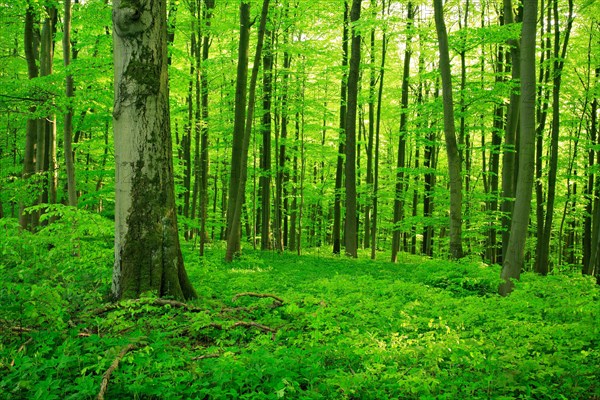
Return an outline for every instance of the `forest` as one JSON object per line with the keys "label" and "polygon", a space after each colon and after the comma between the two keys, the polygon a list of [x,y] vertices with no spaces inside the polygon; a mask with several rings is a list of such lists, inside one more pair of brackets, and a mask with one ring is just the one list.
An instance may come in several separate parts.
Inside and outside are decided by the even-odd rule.
{"label": "forest", "polygon": [[600,399],[600,2],[562,0],[101,0],[0,0],[0,399],[583,399]]}

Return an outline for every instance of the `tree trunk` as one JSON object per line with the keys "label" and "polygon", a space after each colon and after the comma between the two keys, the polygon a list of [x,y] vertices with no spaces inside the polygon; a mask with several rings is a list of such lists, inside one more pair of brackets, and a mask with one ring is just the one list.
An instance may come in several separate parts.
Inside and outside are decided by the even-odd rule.
{"label": "tree trunk", "polygon": [[510,237],[505,258],[503,258],[503,265],[501,277],[504,281],[499,288],[499,293],[504,296],[508,295],[513,290],[514,286],[512,279],[519,279],[524,260],[525,247],[529,223],[534,175],[535,159],[535,125],[536,89],[535,65],[537,4],[537,0],[524,0],[521,46],[521,92],[520,111],[521,115],[531,117],[519,119],[521,132],[519,151],[519,168],[514,209],[511,222]]}
{"label": "tree trunk", "polygon": [[[240,28],[238,50],[238,57],[235,102],[233,137],[231,153],[231,158],[227,207],[227,224],[226,235],[228,239],[232,236],[232,230],[234,227],[234,217],[236,205],[244,197],[244,193],[239,193],[241,166],[245,129],[247,80],[248,70],[248,57],[250,34],[250,4],[242,1],[240,4]],[[231,257],[239,251],[239,245],[231,244],[235,246],[231,250]],[[239,231],[234,234],[233,239],[242,235]],[[240,230],[240,223],[236,223],[237,230]]]}
{"label": "tree trunk", "polygon": [[[241,146],[241,153],[238,154],[239,159],[234,162],[239,165],[238,179],[237,180],[238,187],[234,194],[235,197],[229,199],[229,203],[233,205],[227,209],[233,211],[233,215],[228,226],[229,232],[227,242],[226,261],[232,261],[235,254],[239,253],[241,246],[241,231],[240,233],[242,209],[247,175],[247,165],[249,144],[251,134],[255,103],[255,92],[260,62],[269,6],[269,0],[264,0],[262,8],[255,55],[250,82],[248,103],[248,107]],[[241,8],[248,7],[247,16],[247,22],[249,22],[249,4],[242,3]],[[232,157],[232,176],[234,166]],[[246,16],[240,20],[246,22]],[[245,30],[242,26],[240,30]]]}
{"label": "tree trunk", "polygon": [[[373,208],[372,215],[371,238],[371,259],[376,259],[377,244],[378,214],[378,202],[379,180],[379,159],[380,137],[381,114],[385,65],[387,49],[387,37],[385,31],[382,36],[382,43],[381,58],[377,104],[375,136],[374,161],[373,192]],[[382,8],[385,14],[385,1],[383,1]]]}
{"label": "tree trunk", "polygon": [[397,163],[393,219],[394,225],[391,254],[391,262],[397,262],[398,253],[400,248],[401,232],[400,224],[404,218],[404,200],[406,184],[405,182],[406,154],[406,138],[407,132],[409,83],[410,67],[412,51],[410,44],[412,37],[411,31],[414,18],[414,13],[412,4],[410,1],[407,5],[407,34],[405,42],[405,46],[402,83],[401,94],[401,108],[399,134],[399,139],[397,153]]}
{"label": "tree trunk", "polygon": [[554,20],[554,42],[553,83],[552,87],[553,109],[551,132],[550,155],[548,175],[548,182],[545,219],[543,225],[543,232],[541,237],[538,236],[538,247],[535,272],[545,275],[550,271],[549,261],[550,243],[554,212],[554,206],[556,194],[556,185],[558,165],[559,132],[560,128],[560,92],[562,80],[562,72],[572,25],[573,0],[569,0],[569,13],[567,21],[567,26],[564,32],[564,38],[562,50],[559,54],[561,33],[558,23],[558,7],[557,0],[553,0]]}
{"label": "tree trunk", "polygon": [[113,115],[116,172],[115,187],[115,261],[113,273],[112,294],[118,299],[139,297],[142,293],[150,291],[160,296],[170,296],[181,299],[195,298],[196,294],[187,276],[180,248],[175,201],[169,108],[166,32],[166,0],[150,2],[142,8],[140,4],[115,0],[113,4],[113,31],[115,86],[115,101]]}
{"label": "tree trunk", "polygon": [[[77,196],[75,184],[76,183],[72,145],[72,133],[73,107],[70,103],[67,107],[67,111],[64,117],[64,134],[63,141],[65,162],[67,177],[68,205],[77,207]],[[71,54],[71,0],[65,0],[64,5],[63,34],[63,57],[65,69],[69,68],[71,62],[70,58]],[[73,77],[71,73],[67,72],[65,84],[65,92],[67,99],[73,98],[74,90]]]}
{"label": "tree trunk", "polygon": [[261,206],[260,224],[261,228],[261,250],[268,250],[270,247],[271,199],[271,113],[272,83],[273,60],[272,45],[272,35],[269,31],[265,45],[263,60],[263,99],[262,132],[262,146],[260,164],[261,171],[259,183],[260,188]]}
{"label": "tree trunk", "polygon": [[[34,28],[35,16],[33,6],[28,2],[25,15],[24,40],[24,48],[28,69],[28,78],[31,79],[38,77],[39,73],[37,62],[38,56],[39,33]],[[28,118],[26,125],[26,140],[23,163],[23,168],[22,177],[26,182],[36,172],[36,145],[38,124],[40,123],[40,119]],[[34,221],[32,214],[24,212],[24,209],[34,203],[33,199],[26,198],[19,203],[19,222],[22,229],[34,230]],[[30,106],[29,113],[35,112],[35,106]]]}
{"label": "tree trunk", "polygon": [[438,37],[440,60],[440,70],[442,79],[444,114],[444,125],[445,139],[448,163],[450,191],[450,254],[452,258],[457,259],[463,257],[462,240],[462,190],[461,161],[456,139],[454,119],[454,109],[452,92],[451,71],[448,47],[448,39],[443,14],[442,0],[434,0],[435,23]]}
{"label": "tree trunk", "polygon": [[[353,24],[352,29],[352,35],[350,65],[348,76],[348,87],[347,110],[345,122],[345,131],[346,135],[345,148],[346,161],[345,166],[346,211],[345,228],[344,232],[346,248],[345,250],[346,254],[352,257],[357,257],[357,210],[356,169],[356,123],[359,73],[361,53],[361,36],[358,30]],[[350,13],[351,25],[360,19],[361,5],[361,0],[353,0],[352,7]]]}
{"label": "tree trunk", "polygon": [[[204,122],[201,129],[200,154],[200,178],[199,182],[200,202],[200,210],[199,214],[200,218],[200,244],[199,249],[201,257],[204,253],[205,244],[208,239],[207,224],[208,214],[207,210],[208,206],[209,154],[209,94],[207,68],[203,68],[201,74],[201,98],[202,118]],[[202,47],[202,62],[206,62],[209,57],[209,52],[211,40],[211,32],[210,30],[213,11],[215,4],[214,0],[204,0],[205,5],[204,14],[205,33],[203,34]]]}
{"label": "tree trunk", "polygon": [[[594,266],[591,261],[593,253],[595,250],[592,245],[594,228],[600,223],[600,219],[593,217],[594,208],[598,203],[600,189],[598,183],[600,183],[600,179],[595,179],[593,168],[600,160],[600,147],[598,146],[600,143],[598,131],[598,111],[600,107],[598,105],[598,96],[594,95],[591,105],[591,128],[589,134],[589,144],[587,165],[588,173],[588,181],[586,187],[586,208],[585,206],[586,215],[584,220],[583,241],[583,264],[582,273],[585,275],[594,275]],[[597,81],[600,77],[600,67],[595,68],[595,78]],[[591,45],[588,49],[588,55],[591,50]]]}
{"label": "tree trunk", "polygon": [[332,236],[333,246],[333,254],[341,254],[341,234],[342,212],[342,198],[344,169],[345,139],[347,104],[347,73],[346,69],[348,65],[348,39],[349,35],[348,24],[349,15],[348,2],[344,0],[344,12],[342,42],[342,73],[340,93],[340,106],[339,125],[340,137],[338,147],[338,153],[336,169],[335,189],[334,200],[334,216]]}
{"label": "tree trunk", "polygon": [[[511,93],[507,113],[507,117],[504,147],[502,157],[502,194],[503,200],[501,205],[502,217],[502,256],[500,261],[503,262],[505,257],[510,235],[511,216],[513,211],[513,207],[515,194],[515,183],[517,175],[516,166],[516,149],[517,135],[519,127],[520,113],[520,94],[515,86]],[[509,41],[511,59],[510,64],[511,68],[511,77],[514,85],[520,78],[520,50],[518,41]],[[512,0],[504,0],[504,18],[506,25],[514,24]],[[520,14],[517,22],[521,21]]]}

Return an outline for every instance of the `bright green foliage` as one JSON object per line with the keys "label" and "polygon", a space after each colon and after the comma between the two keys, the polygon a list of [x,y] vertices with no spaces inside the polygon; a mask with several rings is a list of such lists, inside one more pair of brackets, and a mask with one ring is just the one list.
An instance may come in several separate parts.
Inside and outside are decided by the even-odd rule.
{"label": "bright green foliage", "polygon": [[[591,280],[580,276],[552,275],[546,278],[525,274],[510,297],[497,296],[498,270],[471,259],[455,263],[409,257],[397,265],[381,262],[348,260],[315,253],[301,257],[286,254],[249,252],[225,267],[221,262],[224,251],[214,248],[200,263],[185,249],[189,274],[203,296],[188,308],[159,304],[153,295],[107,307],[112,253],[111,222],[85,212],[55,205],[50,213],[62,214],[61,220],[35,235],[19,231],[13,223],[2,219],[0,302],[2,313],[0,321],[0,398],[81,399],[97,397],[103,375],[126,345],[133,344],[111,376],[105,398],[201,399],[206,398],[274,399],[281,398],[327,399],[428,399],[489,398],[592,399],[600,396],[597,377],[600,373],[600,291]],[[285,299],[281,306],[269,298],[241,297],[233,303],[232,296],[244,292],[268,293]],[[233,326],[240,321],[261,324],[253,326]],[[276,329],[274,334],[260,327]]]}

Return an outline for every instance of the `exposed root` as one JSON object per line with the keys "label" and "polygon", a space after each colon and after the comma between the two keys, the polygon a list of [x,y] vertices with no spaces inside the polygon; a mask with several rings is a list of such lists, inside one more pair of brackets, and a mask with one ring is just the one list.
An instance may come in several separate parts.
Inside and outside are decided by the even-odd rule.
{"label": "exposed root", "polygon": [[109,380],[111,375],[117,368],[121,359],[130,351],[136,348],[136,344],[129,344],[123,348],[119,353],[115,359],[108,368],[103,375],[102,381],[101,385],[100,390],[97,396],[97,400],[104,400],[104,396],[108,387]]}

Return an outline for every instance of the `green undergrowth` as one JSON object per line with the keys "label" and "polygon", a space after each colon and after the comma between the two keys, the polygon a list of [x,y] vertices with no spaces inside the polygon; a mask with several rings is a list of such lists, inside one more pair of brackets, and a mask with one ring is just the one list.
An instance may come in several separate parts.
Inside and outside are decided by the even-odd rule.
{"label": "green undergrowth", "polygon": [[328,250],[312,251],[302,256],[269,252],[247,251],[230,265],[222,262],[224,251],[214,244],[202,260],[187,243],[184,249],[188,272],[201,298],[184,304],[148,296],[114,305],[106,301],[110,286],[112,257],[111,224],[99,217],[57,209],[62,219],[35,235],[19,231],[14,220],[0,220],[0,330],[0,399],[92,399],[101,394],[107,399],[574,399],[600,399],[600,291],[592,280],[577,275],[523,276],[512,295],[505,299],[496,295],[500,268],[472,260],[453,262],[405,256],[399,264],[368,260],[366,254],[357,260],[330,256]]}

